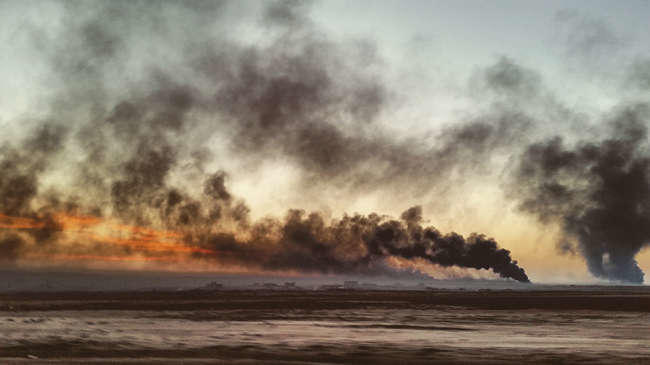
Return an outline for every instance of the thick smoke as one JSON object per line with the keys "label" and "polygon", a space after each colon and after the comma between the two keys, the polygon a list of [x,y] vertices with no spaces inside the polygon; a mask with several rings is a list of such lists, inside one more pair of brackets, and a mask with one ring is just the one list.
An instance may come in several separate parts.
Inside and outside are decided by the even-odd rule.
{"label": "thick smoke", "polygon": [[650,156],[647,143],[647,126],[650,114],[647,104],[622,108],[610,121],[608,136],[599,141],[579,141],[572,146],[559,137],[530,145],[522,155],[516,175],[516,189],[522,200],[520,208],[536,215],[542,222],[559,219],[566,236],[561,246],[563,250],[580,252],[586,259],[589,271],[598,277],[642,284],[644,275],[634,258],[645,247],[650,243]]}
{"label": "thick smoke", "polygon": [[318,213],[307,214],[300,210],[290,210],[283,221],[267,220],[251,227],[251,233],[248,238],[240,239],[231,234],[207,234],[203,232],[186,235],[187,239],[215,252],[205,257],[228,261],[232,263],[272,270],[298,270],[304,272],[371,274],[385,273],[384,259],[393,256],[412,260],[419,259],[445,267],[452,266],[477,269],[489,269],[502,277],[525,282],[530,281],[524,271],[512,260],[508,250],[499,249],[495,241],[480,234],[473,234],[466,239],[455,233],[443,235],[433,227],[422,226],[421,207],[413,207],[403,213],[400,220],[389,219],[376,214],[347,216],[329,223]]}
{"label": "thick smoke", "polygon": [[[465,238],[423,226],[419,209],[410,209],[398,221],[378,214],[348,216],[328,222],[321,214],[290,210],[284,219],[251,220],[249,207],[226,187],[227,173],[209,165],[234,157],[251,170],[269,161],[281,161],[297,168],[299,181],[321,193],[333,187],[348,193],[397,192],[419,197],[471,181],[482,181],[497,174],[494,162],[511,158],[517,168],[509,185],[522,210],[533,214],[544,222],[560,222],[565,233],[563,249],[583,254],[594,276],[641,283],[644,276],[633,258],[648,243],[647,106],[623,107],[605,136],[594,139],[582,134],[585,116],[561,104],[545,87],[539,74],[505,57],[476,75],[470,86],[478,104],[488,100],[488,110],[469,115],[433,134],[399,137],[382,126],[382,114],[392,103],[393,92],[383,80],[381,53],[368,41],[337,42],[330,39],[308,18],[309,2],[279,1],[261,5],[259,24],[267,34],[255,43],[237,38],[237,3],[206,1],[165,2],[117,0],[98,3],[61,3],[60,29],[52,34],[33,29],[34,42],[51,66],[48,117],[23,125],[34,126],[23,139],[9,140],[0,149],[0,225],[4,227],[0,233],[0,253],[6,263],[36,254],[43,256],[61,254],[154,255],[154,238],[178,239],[197,259],[269,270],[294,270],[306,272],[376,273],[387,270],[383,260],[393,256],[441,265],[491,270],[504,277],[527,281],[524,271],[491,239],[477,233]],[[172,232],[140,236],[140,247],[122,239],[119,247],[107,244],[107,237],[84,237],[88,242],[70,241],[61,213]],[[593,56],[624,45],[599,22],[586,22],[572,14],[564,14],[569,31],[565,40],[571,50]],[[626,75],[625,86],[639,93],[647,90],[648,68],[645,59],[635,61]],[[544,129],[567,131],[567,140],[557,137],[530,143],[545,133]],[[571,143],[570,131],[580,131],[582,141]],[[446,194],[437,194],[435,200],[454,201]]]}
{"label": "thick smoke", "polygon": [[[378,118],[391,96],[375,68],[381,62],[373,45],[365,41],[338,43],[326,38],[306,15],[308,4],[294,1],[273,2],[263,9],[261,23],[271,35],[266,40],[252,45],[220,34],[218,26],[230,31],[228,20],[221,16],[232,4],[211,1],[163,2],[117,1],[101,3],[62,3],[61,38],[49,39],[47,34],[33,35],[52,65],[52,76],[58,88],[50,104],[51,116],[23,140],[10,141],[2,150],[0,184],[0,211],[4,224],[16,228],[0,231],[0,250],[7,261],[35,255],[128,255],[136,253],[155,255],[152,245],[160,236],[190,249],[195,258],[260,269],[332,273],[386,273],[385,259],[392,256],[422,260],[438,265],[491,270],[500,276],[528,282],[527,275],[495,241],[477,233],[466,239],[455,233],[444,235],[432,227],[423,227],[420,209],[410,209],[397,221],[377,214],[346,216],[328,223],[321,214],[290,210],[284,220],[269,218],[251,223],[248,206],[227,190],[225,172],[206,173],[204,169],[214,135],[219,136],[227,151],[255,163],[280,156],[298,167],[307,181],[369,191],[393,186],[420,192],[431,190],[442,179],[460,171],[479,167],[496,150],[516,140],[529,119],[511,110],[444,129],[433,142],[426,138],[400,140],[379,128]],[[65,234],[65,224],[77,224],[81,216],[90,222],[97,218],[172,232],[154,233],[119,225],[112,228],[140,233],[138,245],[119,237],[83,236],[88,242],[71,241]],[[56,169],[65,171],[66,188],[45,183]],[[180,49],[157,49],[162,44],[178,44]],[[124,69],[142,71],[125,77]],[[195,190],[203,177],[203,191]]]}

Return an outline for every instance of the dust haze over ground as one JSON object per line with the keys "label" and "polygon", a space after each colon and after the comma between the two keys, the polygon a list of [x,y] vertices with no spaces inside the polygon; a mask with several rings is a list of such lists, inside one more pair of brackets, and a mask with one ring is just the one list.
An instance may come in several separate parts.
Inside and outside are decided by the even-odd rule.
{"label": "dust haze over ground", "polygon": [[[226,267],[324,274],[383,275],[398,270],[385,263],[393,257],[440,266],[490,270],[500,277],[530,281],[511,253],[485,234],[442,233],[427,222],[420,207],[432,199],[451,205],[462,204],[462,194],[446,194],[451,188],[482,183],[501,185],[522,212],[562,227],[564,250],[582,255],[594,277],[642,284],[644,275],[634,258],[648,243],[647,96],[620,100],[612,111],[595,119],[609,121],[611,129],[599,125],[583,135],[572,132],[590,124],[589,115],[562,102],[546,84],[542,73],[505,55],[469,76],[473,98],[487,100],[468,115],[420,135],[397,134],[385,125],[385,113],[398,98],[379,45],[366,38],[341,40],[329,36],[310,16],[311,2],[281,1],[252,6],[223,1],[156,2],[152,1],[115,1],[91,3],[50,2],[57,20],[46,27],[27,23],[23,41],[36,51],[48,72],[45,91],[35,103],[43,112],[10,123],[25,124],[3,142],[0,158],[0,254],[5,266],[58,259],[67,262],[136,258],[156,262],[179,260]],[[229,171],[218,165],[231,159],[253,171],[272,161],[295,168],[303,200],[326,194],[404,194],[423,199],[396,218],[382,213],[348,214],[333,219],[325,213],[286,208],[284,217],[250,218],[256,202],[232,193]],[[600,26],[569,12],[561,17],[569,26],[570,58],[598,54],[619,44]],[[645,60],[633,62],[621,77],[628,88],[647,93]],[[30,6],[13,4],[18,11]]]}

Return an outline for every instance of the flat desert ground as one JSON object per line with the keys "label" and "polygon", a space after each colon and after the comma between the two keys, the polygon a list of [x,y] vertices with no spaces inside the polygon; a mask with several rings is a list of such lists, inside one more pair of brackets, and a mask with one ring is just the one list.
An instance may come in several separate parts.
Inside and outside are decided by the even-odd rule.
{"label": "flat desert ground", "polygon": [[0,364],[37,363],[84,363],[105,364],[126,363],[191,364],[195,363],[280,364],[363,364],[510,364],[533,363],[566,364],[650,364],[650,289],[640,287],[610,287],[509,290],[213,290],[89,292],[17,292],[0,294]]}

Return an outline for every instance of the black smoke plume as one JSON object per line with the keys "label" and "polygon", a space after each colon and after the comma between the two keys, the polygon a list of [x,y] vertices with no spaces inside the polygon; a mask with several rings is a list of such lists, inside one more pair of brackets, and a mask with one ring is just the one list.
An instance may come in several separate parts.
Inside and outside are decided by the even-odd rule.
{"label": "black smoke plume", "polygon": [[361,274],[386,274],[384,259],[392,256],[411,260],[418,259],[445,267],[453,266],[477,269],[488,269],[503,277],[525,282],[530,282],[524,270],[511,258],[508,250],[498,248],[496,241],[479,234],[472,234],[466,239],[457,233],[443,234],[433,227],[422,225],[421,207],[413,207],[403,213],[400,220],[389,219],[376,214],[346,216],[328,223],[317,213],[308,214],[300,210],[290,210],[283,221],[267,220],[251,227],[252,234],[248,239],[240,240],[233,235],[220,233],[214,234],[187,234],[186,239],[216,252],[205,257],[270,270],[296,270],[307,272]]}
{"label": "black smoke plume", "polygon": [[559,137],[530,145],[521,157],[516,175],[516,188],[522,199],[520,208],[535,215],[544,222],[559,219],[566,236],[560,247],[564,250],[578,252],[585,257],[590,273],[598,277],[641,284],[645,276],[635,260],[636,254],[650,243],[650,157],[647,141],[647,130],[649,110],[647,105],[637,105],[621,109],[610,122],[609,136],[599,141],[581,141],[571,145]]}

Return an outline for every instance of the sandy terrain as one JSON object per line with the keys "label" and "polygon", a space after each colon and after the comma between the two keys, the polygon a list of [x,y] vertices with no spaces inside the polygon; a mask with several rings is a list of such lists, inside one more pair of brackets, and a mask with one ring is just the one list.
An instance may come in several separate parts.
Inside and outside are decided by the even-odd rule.
{"label": "sandy terrain", "polygon": [[249,291],[116,292],[110,293],[16,293],[0,295],[0,363],[179,363],[292,363],[534,363],[641,364],[650,363],[650,291],[643,287],[599,290],[455,291]]}

